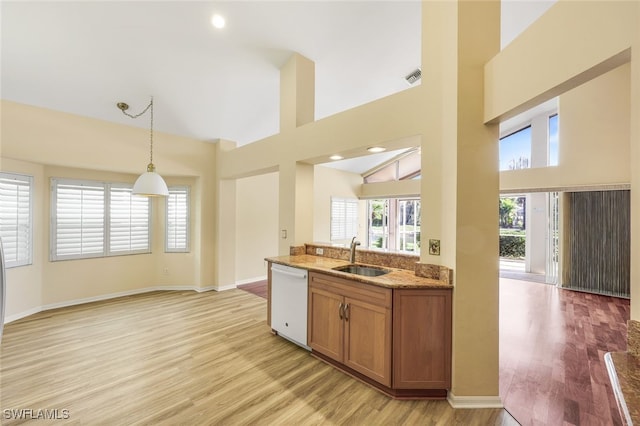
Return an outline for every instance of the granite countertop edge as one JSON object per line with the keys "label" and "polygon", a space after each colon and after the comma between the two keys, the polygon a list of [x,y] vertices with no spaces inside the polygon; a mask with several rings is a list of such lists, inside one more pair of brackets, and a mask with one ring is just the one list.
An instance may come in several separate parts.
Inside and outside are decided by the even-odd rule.
{"label": "granite countertop edge", "polygon": [[360,265],[370,266],[385,269],[391,271],[387,274],[375,277],[368,277],[334,270],[333,268],[349,265],[348,261],[320,256],[306,255],[288,255],[264,258],[266,261],[287,266],[302,268],[311,271],[323,273],[337,277],[387,288],[408,289],[413,288],[417,289],[424,288],[453,289],[453,285],[437,280],[416,276],[414,271],[383,266],[358,263]]}
{"label": "granite countertop edge", "polygon": [[605,362],[610,378],[614,394],[616,398],[622,419],[624,424],[631,425],[636,424],[640,424],[640,357],[635,356],[627,352],[610,352],[605,354]]}

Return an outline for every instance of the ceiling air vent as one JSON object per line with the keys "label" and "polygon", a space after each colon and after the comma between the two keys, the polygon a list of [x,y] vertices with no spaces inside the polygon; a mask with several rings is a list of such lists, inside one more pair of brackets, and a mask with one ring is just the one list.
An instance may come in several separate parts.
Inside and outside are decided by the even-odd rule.
{"label": "ceiling air vent", "polygon": [[405,77],[405,79],[408,83],[408,84],[412,85],[417,81],[421,79],[421,70],[422,69],[418,68]]}

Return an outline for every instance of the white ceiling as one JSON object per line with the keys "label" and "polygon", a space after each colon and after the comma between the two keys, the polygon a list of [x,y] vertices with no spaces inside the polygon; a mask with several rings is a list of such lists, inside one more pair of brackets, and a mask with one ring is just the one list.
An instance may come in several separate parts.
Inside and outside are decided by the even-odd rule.
{"label": "white ceiling", "polygon": [[[114,106],[119,101],[129,102],[131,114],[141,111],[154,95],[155,129],[201,140],[230,139],[241,145],[278,133],[279,121],[279,69],[294,51],[316,62],[316,119],[410,88],[403,78],[420,65],[421,6],[419,1],[384,1],[235,1],[219,2],[197,1],[173,1],[103,2],[87,1],[1,2],[1,95],[3,99],[144,128],[148,127],[148,119],[130,120]],[[512,39],[550,6],[553,1],[503,1],[503,22],[511,22],[507,29],[503,23],[503,43]],[[213,29],[209,20],[215,12],[224,15],[228,24],[224,30]]]}
{"label": "white ceiling", "polygon": [[[115,105],[118,101],[128,102],[133,113],[143,110],[152,94],[155,100],[155,126],[158,130],[204,140],[223,138],[245,144],[279,132],[279,69],[294,51],[316,62],[316,118],[321,118],[408,88],[403,77],[420,65],[420,2],[288,2],[284,1],[218,2],[153,1],[149,2],[8,2],[2,1],[2,98],[19,102],[141,127],[148,127],[148,119],[132,121],[122,115]],[[224,15],[228,24],[224,30],[214,29],[209,21],[214,12]]]}

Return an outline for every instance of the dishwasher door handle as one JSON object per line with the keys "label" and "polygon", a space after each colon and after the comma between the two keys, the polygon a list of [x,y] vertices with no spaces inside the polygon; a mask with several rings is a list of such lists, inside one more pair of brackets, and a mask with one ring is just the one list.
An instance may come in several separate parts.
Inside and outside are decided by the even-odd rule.
{"label": "dishwasher door handle", "polygon": [[279,269],[272,266],[271,271],[273,272],[271,273],[276,273],[291,276],[297,278],[304,279],[308,278],[306,273],[301,274],[299,273],[290,272],[286,270]]}

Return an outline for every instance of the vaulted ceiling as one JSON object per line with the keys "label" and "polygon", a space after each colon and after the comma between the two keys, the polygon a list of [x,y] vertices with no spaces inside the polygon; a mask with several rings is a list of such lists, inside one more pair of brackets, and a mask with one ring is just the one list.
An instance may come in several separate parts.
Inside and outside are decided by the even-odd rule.
{"label": "vaulted ceiling", "polygon": [[[2,1],[1,6],[1,94],[4,99],[134,126],[148,127],[147,120],[130,120],[114,106],[119,101],[130,103],[132,113],[142,111],[153,94],[155,101],[155,129],[202,140],[229,139],[243,145],[279,132],[279,69],[294,51],[316,61],[316,119],[410,88],[404,77],[420,65],[421,4],[417,1],[232,1],[225,2],[181,1],[94,2],[90,1],[58,2]],[[503,26],[503,45],[550,6],[551,2],[511,1],[503,5],[503,19],[510,27]],[[217,30],[210,22],[214,12],[226,17],[226,28]]]}

